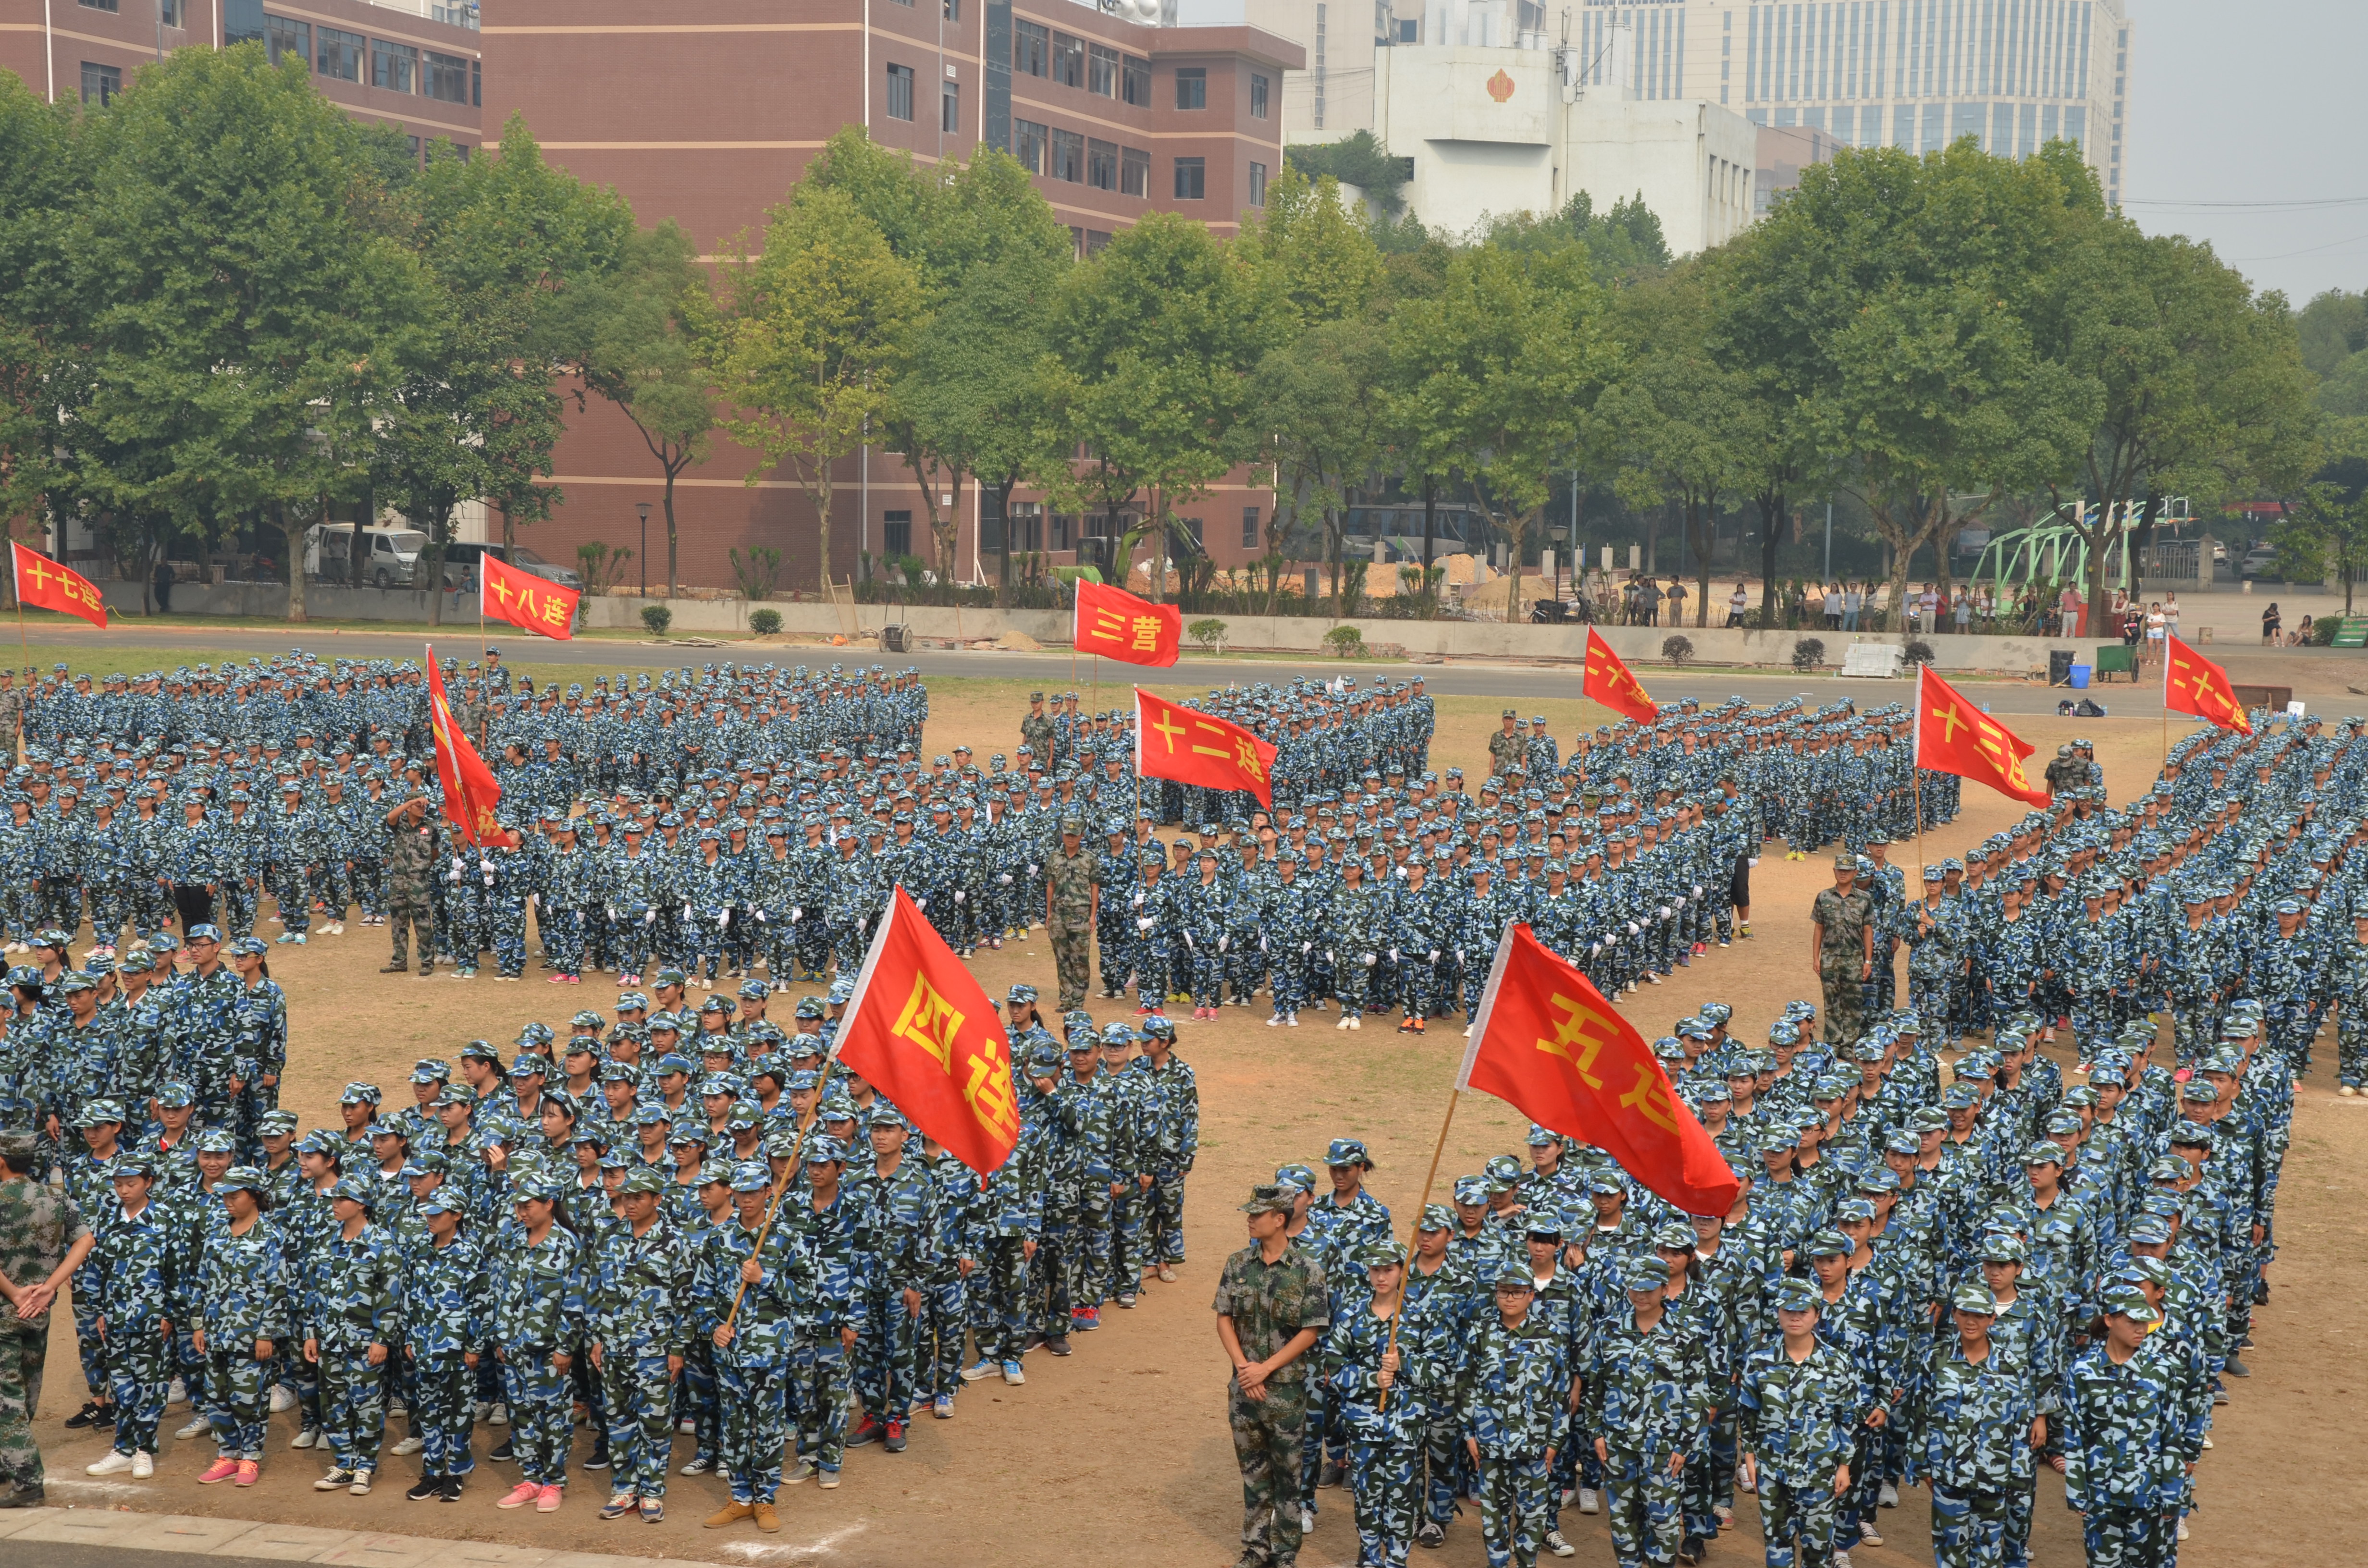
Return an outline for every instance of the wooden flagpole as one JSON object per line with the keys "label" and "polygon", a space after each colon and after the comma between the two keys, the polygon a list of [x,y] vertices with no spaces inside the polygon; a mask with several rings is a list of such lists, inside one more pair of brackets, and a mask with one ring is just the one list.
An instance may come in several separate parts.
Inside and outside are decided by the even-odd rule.
{"label": "wooden flagpole", "polygon": [[[1445,1143],[1460,1097],[1460,1086],[1451,1090],[1451,1096],[1426,1176],[1421,1199],[1416,1208],[1406,1245],[1406,1257],[1402,1261],[1401,1292],[1398,1311],[1393,1314],[1384,1351],[1384,1358],[1394,1353],[1399,1326],[1406,1310],[1406,1289],[1410,1282],[1411,1267],[1424,1213],[1434,1187]],[[1382,1390],[1381,1409],[1387,1410],[1390,1391]]]}

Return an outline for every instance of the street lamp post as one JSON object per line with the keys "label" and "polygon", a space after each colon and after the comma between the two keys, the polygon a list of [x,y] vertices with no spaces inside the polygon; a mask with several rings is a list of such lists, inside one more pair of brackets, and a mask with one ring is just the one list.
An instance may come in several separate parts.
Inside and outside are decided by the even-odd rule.
{"label": "street lamp post", "polygon": [[647,525],[652,505],[647,502],[637,503],[641,527],[640,543],[641,584],[641,597],[647,598]]}

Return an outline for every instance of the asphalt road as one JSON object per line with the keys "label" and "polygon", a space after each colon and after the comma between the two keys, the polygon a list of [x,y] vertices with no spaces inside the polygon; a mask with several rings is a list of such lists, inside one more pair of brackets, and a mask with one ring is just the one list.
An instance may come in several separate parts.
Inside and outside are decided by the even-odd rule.
{"label": "asphalt road", "polygon": [[[1576,666],[1534,666],[1478,663],[1423,665],[1186,658],[1158,676],[1159,684],[1290,681],[1303,676],[1328,680],[1348,673],[1362,683],[1419,676],[1433,695],[1499,698],[1519,708],[1525,699],[1577,698],[1581,675]],[[324,630],[277,637],[250,630],[100,631],[50,625],[41,631],[44,644],[103,642],[131,668],[143,664],[142,653],[183,657],[193,645],[219,650],[220,657],[266,656],[298,646],[316,655],[417,659],[427,642],[425,632],[386,633]],[[1816,706],[1849,698],[1863,707],[1908,700],[1910,681],[1722,671],[1684,674],[1645,667],[1638,675],[1653,696],[1663,703],[1689,697],[1711,703],[1736,694],[1758,705],[1796,696]],[[1072,663],[1065,653],[931,650],[891,656],[869,648],[792,647],[767,651],[775,663],[816,665],[880,663],[897,669],[912,665],[927,679],[960,677],[1027,681],[1065,690],[1072,683]],[[592,639],[557,643],[512,635],[495,642],[513,662],[610,670],[677,667],[746,656],[742,651]],[[2003,714],[2051,714],[2066,692],[2003,682],[1970,683],[1976,699]],[[2151,682],[2099,688],[2091,693],[2112,716],[2159,720],[2163,712],[2158,686]],[[473,654],[475,628],[451,625],[438,634],[449,651]],[[1103,687],[1121,688],[1129,679],[1125,667],[1110,665],[1103,668]]]}

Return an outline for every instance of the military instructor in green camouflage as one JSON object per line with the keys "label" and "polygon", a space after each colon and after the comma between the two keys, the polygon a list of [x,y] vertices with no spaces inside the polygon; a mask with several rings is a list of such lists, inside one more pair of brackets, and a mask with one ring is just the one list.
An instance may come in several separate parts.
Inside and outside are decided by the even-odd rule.
{"label": "military instructor in green camouflage", "polygon": [[415,793],[385,814],[388,830],[385,858],[393,954],[381,972],[403,972],[407,967],[407,935],[416,932],[419,951],[418,973],[424,978],[433,975],[436,953],[431,886],[440,846],[437,824],[426,794]]}
{"label": "military instructor in green camouflage", "polygon": [[1819,892],[1813,906],[1813,964],[1822,983],[1827,1043],[1838,1046],[1854,1045],[1863,1031],[1863,983],[1873,976],[1873,903],[1868,894],[1855,888],[1856,858],[1845,853],[1834,858],[1835,887]]}
{"label": "military instructor in green camouflage", "polygon": [[1522,769],[1527,753],[1528,738],[1520,733],[1516,709],[1506,708],[1500,715],[1500,733],[1488,737],[1492,777],[1501,777]]}
{"label": "military instructor in green camouflage", "polygon": [[1308,1409],[1306,1355],[1331,1322],[1324,1268],[1314,1252],[1296,1246],[1286,1233],[1294,1200],[1281,1186],[1254,1187],[1244,1210],[1250,1244],[1226,1259],[1213,1303],[1219,1338],[1235,1371],[1228,1387],[1229,1416],[1244,1489],[1243,1551],[1235,1568],[1291,1568],[1301,1542],[1302,1455]]}
{"label": "military instructor in green camouflage", "polygon": [[1056,961],[1060,1010],[1064,1012],[1082,1006],[1089,985],[1091,949],[1099,906],[1098,855],[1081,845],[1082,820],[1073,816],[1060,820],[1061,846],[1046,858],[1047,925]]}
{"label": "military instructor in green camouflage", "polygon": [[94,1237],[73,1200],[57,1188],[33,1179],[38,1155],[31,1130],[0,1131],[0,1467],[9,1485],[0,1495],[0,1508],[38,1507],[44,1502],[44,1471],[30,1424],[38,1406],[50,1327],[49,1311],[59,1291],[93,1249]]}

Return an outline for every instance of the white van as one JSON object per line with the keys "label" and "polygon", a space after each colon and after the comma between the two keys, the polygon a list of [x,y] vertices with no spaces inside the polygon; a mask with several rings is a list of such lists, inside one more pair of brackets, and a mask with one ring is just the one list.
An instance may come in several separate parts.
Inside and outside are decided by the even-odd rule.
{"label": "white van", "polygon": [[[359,583],[381,589],[409,587],[416,584],[420,556],[429,541],[425,531],[409,528],[370,528],[364,530],[364,551]],[[352,551],[354,528],[351,524],[315,525],[307,534],[304,568],[308,577],[344,583]]]}

